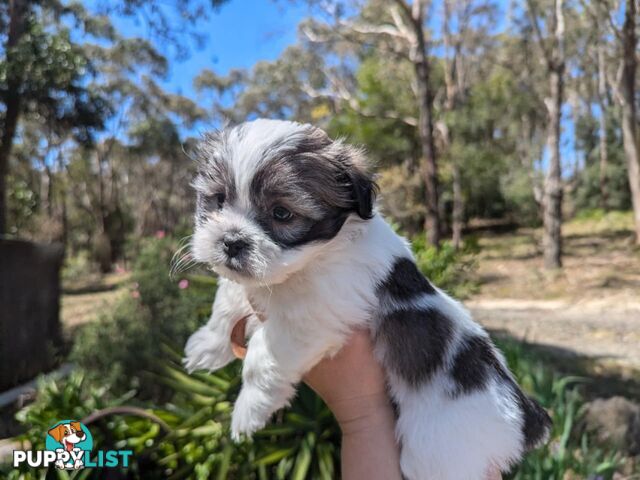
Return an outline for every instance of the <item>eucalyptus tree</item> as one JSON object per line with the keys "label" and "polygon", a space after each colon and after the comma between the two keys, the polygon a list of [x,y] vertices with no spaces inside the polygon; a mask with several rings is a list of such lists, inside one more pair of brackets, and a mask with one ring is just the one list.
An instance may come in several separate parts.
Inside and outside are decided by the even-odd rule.
{"label": "eucalyptus tree", "polygon": [[632,0],[595,0],[590,6],[594,15],[601,18],[613,40],[614,48],[608,62],[607,79],[621,112],[621,122],[624,150],[626,159],[628,179],[634,213],[636,243],[640,245],[640,153],[637,105],[637,77],[638,61],[637,52],[638,46],[637,29],[638,15],[636,2]]}
{"label": "eucalyptus tree", "polygon": [[597,44],[597,98],[599,109],[599,173],[600,201],[601,205],[605,210],[608,209],[609,188],[608,181],[609,158],[608,147],[609,142],[608,133],[609,128],[607,120],[610,110],[610,98],[606,75],[606,39],[601,25],[602,21],[596,17],[593,26]]}
{"label": "eucalyptus tree", "polygon": [[441,136],[445,155],[450,162],[452,177],[452,241],[455,248],[459,248],[462,241],[462,232],[464,225],[464,217],[465,203],[463,189],[463,172],[465,167],[462,156],[458,152],[452,151],[452,144],[455,139],[456,122],[465,121],[455,114],[464,107],[474,83],[481,83],[493,69],[489,57],[489,51],[496,48],[495,36],[490,32],[497,13],[497,7],[489,1],[463,0],[442,0],[442,30],[444,74],[444,98],[441,108],[444,114],[442,119],[436,123]]}
{"label": "eucalyptus tree", "polygon": [[[576,138],[576,150],[581,150],[584,155],[584,167],[576,179],[579,182],[576,201],[577,206],[587,205],[591,208],[599,207],[605,210],[612,208],[621,208],[622,197],[626,198],[628,189],[623,185],[621,190],[619,178],[622,170],[619,160],[620,123],[616,116],[616,110],[609,78],[615,44],[607,20],[603,17],[594,3],[581,0],[580,4],[581,8],[577,20],[579,26],[577,51],[582,54],[576,56],[577,73],[572,80],[573,103],[580,102],[581,107],[574,131]],[[624,174],[626,180],[626,168]],[[595,197],[590,199],[586,196]]]}
{"label": "eucalyptus tree", "polygon": [[0,101],[4,105],[0,118],[0,235],[6,231],[6,181],[9,170],[9,163],[14,141],[18,132],[19,120],[22,115],[30,116],[42,123],[53,125],[58,131],[65,128],[74,132],[77,137],[84,141],[89,139],[93,130],[101,128],[109,107],[103,98],[86,87],[86,80],[90,73],[90,60],[83,49],[73,40],[69,23],[75,24],[83,34],[106,40],[113,33],[105,19],[88,17],[85,10],[78,4],[67,6],[58,1],[11,0],[0,5],[0,39],[2,56],[0,60]]}
{"label": "eucalyptus tree", "polygon": [[547,133],[547,147],[549,155],[549,164],[545,178],[542,202],[544,232],[543,233],[543,253],[545,267],[550,269],[562,267],[562,202],[563,192],[561,154],[560,150],[562,111],[564,100],[566,62],[565,43],[566,45],[565,0],[553,0],[544,14],[536,0],[527,0],[527,11],[539,49],[540,57],[549,79],[548,96],[544,99],[548,114]]}
{"label": "eucalyptus tree", "polygon": [[240,122],[254,116],[284,119],[288,118],[307,122],[317,120],[318,113],[313,110],[322,103],[316,96],[309,94],[311,90],[319,90],[326,87],[325,71],[329,68],[320,52],[302,45],[293,45],[286,48],[278,58],[272,61],[259,61],[249,69],[232,69],[225,75],[221,75],[210,69],[204,69],[194,80],[194,86],[204,100],[210,103],[210,112],[218,122]]}
{"label": "eucalyptus tree", "polygon": [[[7,178],[15,139],[20,137],[20,119],[30,117],[37,123],[55,131],[57,136],[68,136],[86,143],[112,119],[110,98],[104,98],[105,89],[99,84],[104,71],[97,68],[96,63],[108,50],[112,56],[110,69],[118,69],[117,53],[124,62],[156,60],[169,54],[185,57],[192,42],[201,43],[205,37],[197,28],[200,20],[212,10],[223,4],[226,0],[182,0],[162,6],[151,0],[120,0],[112,2],[96,2],[89,10],[76,0],[10,0],[0,3],[0,100],[4,108],[0,109],[0,235],[6,231]],[[149,33],[149,38],[121,38],[109,19],[112,15],[126,16],[143,23]],[[146,46],[152,40],[164,47],[153,60],[140,58],[151,52]]]}
{"label": "eucalyptus tree", "polygon": [[[189,131],[205,114],[192,100],[183,96],[166,92],[154,79],[152,75],[164,73],[166,60],[149,44],[136,40],[136,48],[130,49],[125,45],[118,44],[107,50],[102,50],[99,68],[103,73],[100,84],[95,86],[106,94],[115,108],[112,120],[103,130],[100,140],[91,149],[80,148],[74,158],[75,168],[68,171],[76,186],[75,198],[80,208],[90,213],[94,224],[91,234],[94,251],[103,270],[109,270],[112,263],[121,256],[126,235],[136,226],[139,234],[149,234],[158,229],[171,230],[180,218],[172,208],[178,191],[183,199],[191,196],[184,188],[180,190],[179,184],[187,188],[190,162],[182,147],[184,131]],[[187,210],[183,208],[180,213],[184,216]],[[186,174],[177,178],[178,173]],[[125,44],[132,40],[124,39]]]}

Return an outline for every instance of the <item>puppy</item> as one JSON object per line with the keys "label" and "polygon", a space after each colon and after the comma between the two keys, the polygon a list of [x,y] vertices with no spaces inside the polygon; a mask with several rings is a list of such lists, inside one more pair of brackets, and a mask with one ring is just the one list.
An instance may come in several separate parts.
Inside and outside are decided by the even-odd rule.
{"label": "puppy", "polygon": [[395,233],[374,207],[376,187],[366,167],[363,152],[340,141],[333,141],[321,130],[310,125],[283,121],[257,120],[205,136],[198,149],[200,168],[194,184],[198,197],[191,251],[196,260],[209,264],[221,277],[210,321],[188,339],[185,362],[187,370],[216,370],[233,360],[229,336],[236,320],[248,316],[249,348],[243,367],[243,384],[232,415],[232,436],[249,435],[263,427],[273,413],[290,402],[303,375],[322,358],[338,351],[355,328],[366,327],[371,332],[377,356],[386,373],[390,395],[397,407],[397,436],[401,445],[401,468],[405,478],[449,480],[480,479],[491,467],[507,471],[526,452],[546,440],[551,424],[548,414],[519,388],[487,334],[460,304],[430,283],[417,268],[407,241]]}
{"label": "puppy", "polygon": [[[49,430],[48,434],[52,436],[55,440],[61,444],[63,448],[55,451],[79,452],[82,450],[74,445],[84,441],[86,435],[85,434],[79,422],[69,422],[71,423],[61,424]],[[83,461],[80,457],[73,464],[65,465],[63,460],[58,460],[56,463],[56,468],[61,469],[70,468],[79,469],[84,466]]]}

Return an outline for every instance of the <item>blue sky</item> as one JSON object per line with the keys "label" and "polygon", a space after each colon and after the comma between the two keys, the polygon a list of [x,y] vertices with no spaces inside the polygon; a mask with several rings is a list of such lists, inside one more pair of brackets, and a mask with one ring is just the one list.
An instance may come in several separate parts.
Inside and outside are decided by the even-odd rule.
{"label": "blue sky", "polygon": [[[169,91],[195,97],[191,82],[203,68],[213,69],[219,74],[224,74],[232,68],[249,68],[259,60],[272,60],[278,57],[285,48],[296,41],[298,23],[309,14],[309,7],[303,2],[291,2],[287,0],[231,0],[214,12],[210,12],[209,18],[199,24],[197,29],[208,37],[205,47],[199,50],[192,46],[189,58],[182,62],[170,57],[171,70],[165,84]],[[126,19],[118,19],[114,22],[122,34],[129,36],[144,36],[144,27]]]}

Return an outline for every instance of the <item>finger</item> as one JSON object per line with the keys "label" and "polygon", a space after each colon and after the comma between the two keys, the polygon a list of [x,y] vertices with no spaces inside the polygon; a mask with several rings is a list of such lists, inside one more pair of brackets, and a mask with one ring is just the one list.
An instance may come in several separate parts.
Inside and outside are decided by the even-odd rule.
{"label": "finger", "polygon": [[492,466],[488,469],[487,473],[486,480],[501,480],[502,478],[501,473],[499,469],[493,466]]}
{"label": "finger", "polygon": [[232,353],[238,358],[245,358],[247,351],[245,344],[245,337],[246,325],[247,317],[244,317],[236,323],[232,331],[231,336]]}

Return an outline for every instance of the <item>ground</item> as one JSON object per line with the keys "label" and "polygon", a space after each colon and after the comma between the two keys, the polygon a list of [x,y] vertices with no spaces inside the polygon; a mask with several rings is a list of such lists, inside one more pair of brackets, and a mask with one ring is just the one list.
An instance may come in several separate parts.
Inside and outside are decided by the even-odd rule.
{"label": "ground", "polygon": [[[564,227],[564,268],[557,272],[549,272],[543,269],[540,249],[541,229],[521,229],[509,233],[480,235],[477,276],[480,284],[479,292],[466,301],[478,321],[490,329],[503,331],[517,338],[597,358],[606,364],[611,362],[640,369],[640,250],[633,244],[632,219],[630,214],[611,213],[603,217],[570,221]],[[129,292],[127,274],[113,274],[87,284],[73,286],[62,298],[62,321],[67,332],[93,318],[110,307],[118,297]]]}
{"label": "ground", "polygon": [[482,236],[479,241],[481,248],[478,261],[479,292],[466,302],[479,321],[488,328],[502,330],[517,338],[597,358],[606,363],[614,363],[636,368],[640,367],[640,252],[634,245],[631,220],[630,216],[614,213],[599,219],[575,220],[564,226],[564,268],[557,272],[548,272],[543,267],[539,248],[541,233],[540,229],[521,229],[514,233]]}
{"label": "ground", "polygon": [[69,333],[77,327],[93,320],[102,312],[107,311],[123,295],[127,292],[128,273],[113,273],[102,276],[98,275],[91,275],[63,283],[64,292],[61,302],[61,319],[65,332]]}

